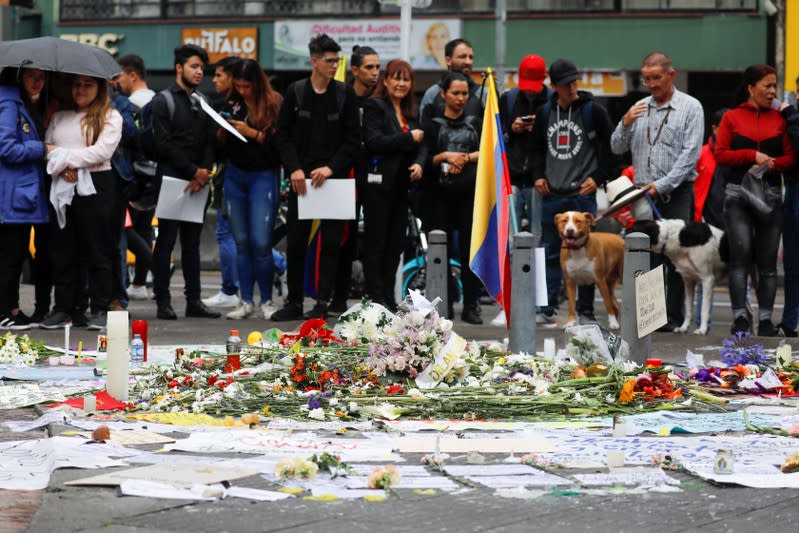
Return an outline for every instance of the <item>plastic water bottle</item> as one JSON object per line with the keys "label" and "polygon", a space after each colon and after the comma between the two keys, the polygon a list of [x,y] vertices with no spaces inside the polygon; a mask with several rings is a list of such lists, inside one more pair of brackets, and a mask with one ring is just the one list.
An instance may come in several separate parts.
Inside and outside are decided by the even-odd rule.
{"label": "plastic water bottle", "polygon": [[226,353],[227,353],[225,369],[225,373],[231,373],[240,369],[241,365],[240,355],[241,345],[241,339],[239,335],[239,331],[233,328],[230,332],[226,342]]}
{"label": "plastic water bottle", "polygon": [[144,360],[144,343],[140,335],[141,334],[134,334],[130,347],[130,362],[135,365],[143,364]]}

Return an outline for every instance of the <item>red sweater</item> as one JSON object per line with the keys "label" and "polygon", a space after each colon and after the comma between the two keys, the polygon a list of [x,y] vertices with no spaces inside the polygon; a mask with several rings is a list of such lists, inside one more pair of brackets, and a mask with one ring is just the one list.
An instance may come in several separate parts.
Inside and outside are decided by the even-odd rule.
{"label": "red sweater", "polygon": [[738,184],[745,173],[755,162],[755,155],[758,151],[775,158],[775,167],[772,175],[777,175],[792,168],[796,162],[794,149],[786,133],[786,120],[776,109],[760,110],[746,102],[724,114],[717,133],[717,141],[714,154],[718,165],[730,167],[727,177],[728,181]]}

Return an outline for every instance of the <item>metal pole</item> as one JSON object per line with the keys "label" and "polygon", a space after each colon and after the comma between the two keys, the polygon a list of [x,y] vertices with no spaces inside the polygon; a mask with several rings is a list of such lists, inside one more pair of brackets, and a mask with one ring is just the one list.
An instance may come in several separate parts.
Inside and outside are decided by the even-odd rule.
{"label": "metal pole", "polygon": [[406,61],[410,61],[410,41],[412,12],[412,8],[410,0],[403,0],[400,12],[401,24],[400,47],[400,58]]}
{"label": "metal pole", "polygon": [[523,232],[514,234],[511,261],[511,271],[513,292],[511,303],[509,342],[509,348],[512,353],[523,353],[534,354],[536,346],[535,308],[535,268],[534,253],[537,238],[529,232]]}
{"label": "metal pole", "polygon": [[431,302],[437,297],[441,298],[441,302],[436,306],[441,315],[447,314],[448,304],[448,267],[447,236],[446,232],[439,230],[434,230],[429,232],[428,239],[429,244],[427,253],[426,264],[425,296]]}
{"label": "metal pole", "polygon": [[497,90],[501,93],[504,86],[505,74],[506,46],[506,29],[507,11],[506,0],[497,0],[495,8],[495,65]]}
{"label": "metal pole", "polygon": [[635,281],[636,275],[650,271],[650,238],[644,233],[635,232],[628,234],[625,238],[625,246],[623,282],[623,296],[621,308],[621,336],[630,346],[630,359],[642,365],[649,356],[651,348],[651,340],[649,334],[643,338],[638,338]]}

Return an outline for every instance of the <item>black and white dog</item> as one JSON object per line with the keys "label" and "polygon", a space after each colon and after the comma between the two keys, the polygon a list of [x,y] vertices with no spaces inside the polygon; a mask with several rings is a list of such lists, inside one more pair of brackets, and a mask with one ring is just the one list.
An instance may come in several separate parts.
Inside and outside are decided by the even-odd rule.
{"label": "black and white dog", "polygon": [[630,231],[646,233],[649,237],[652,251],[664,255],[673,263],[683,280],[685,290],[684,309],[684,323],[673,331],[680,333],[688,331],[693,315],[695,289],[697,282],[701,283],[703,293],[700,321],[700,326],[693,333],[699,335],[707,335],[712,293],[716,284],[727,276],[727,265],[729,258],[729,249],[726,236],[722,230],[703,222],[691,222],[687,224],[680,219],[662,219],[655,221],[636,221]]}

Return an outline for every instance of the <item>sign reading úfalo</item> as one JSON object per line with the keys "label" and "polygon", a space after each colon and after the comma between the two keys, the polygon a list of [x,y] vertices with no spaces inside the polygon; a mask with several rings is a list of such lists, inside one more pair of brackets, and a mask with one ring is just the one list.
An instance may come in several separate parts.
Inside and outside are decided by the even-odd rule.
{"label": "sign reading \u00fafalo", "polygon": [[216,27],[212,28],[182,28],[182,44],[193,44],[204,48],[208,54],[210,64],[215,63],[228,56],[234,56],[246,59],[258,60],[258,33],[256,27],[241,27],[225,28]]}

